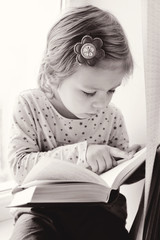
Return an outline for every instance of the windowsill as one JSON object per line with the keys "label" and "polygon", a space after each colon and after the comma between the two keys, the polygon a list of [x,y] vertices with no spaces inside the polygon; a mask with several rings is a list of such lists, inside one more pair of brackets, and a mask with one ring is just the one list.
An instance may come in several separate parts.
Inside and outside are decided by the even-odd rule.
{"label": "windowsill", "polygon": [[10,203],[12,199],[12,189],[15,185],[15,182],[13,181],[8,181],[0,183],[0,218],[0,231],[1,239],[9,239],[9,238],[11,235],[13,230],[14,224],[13,224],[14,222],[12,218],[12,216],[10,212],[10,208],[7,207]]}
{"label": "windowsill", "polygon": [[10,209],[6,207],[10,204],[10,203],[12,199],[12,194],[11,192],[14,185],[15,187],[15,185],[14,181],[6,181],[8,182],[1,183],[0,186],[0,214],[1,212],[0,217],[0,221],[4,221],[8,219],[11,219]]}
{"label": "windowsill", "polygon": [[0,233],[1,239],[5,240],[9,239],[9,238],[11,235],[14,227],[13,220],[11,219],[3,221],[0,222]]}

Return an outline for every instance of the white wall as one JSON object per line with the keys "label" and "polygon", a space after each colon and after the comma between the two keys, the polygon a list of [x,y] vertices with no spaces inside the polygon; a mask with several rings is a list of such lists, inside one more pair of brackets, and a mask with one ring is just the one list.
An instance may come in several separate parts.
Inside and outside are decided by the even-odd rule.
{"label": "white wall", "polygon": [[1,39],[0,50],[1,54],[0,59],[2,68],[1,69],[1,83],[4,88],[0,88],[0,96],[2,101],[9,94],[17,93],[23,89],[32,87],[36,86],[36,82],[42,56],[45,49],[47,36],[48,32],[57,18],[59,13],[60,7],[60,1],[46,0],[29,0],[25,1],[17,0],[6,0],[0,3],[0,19]]}

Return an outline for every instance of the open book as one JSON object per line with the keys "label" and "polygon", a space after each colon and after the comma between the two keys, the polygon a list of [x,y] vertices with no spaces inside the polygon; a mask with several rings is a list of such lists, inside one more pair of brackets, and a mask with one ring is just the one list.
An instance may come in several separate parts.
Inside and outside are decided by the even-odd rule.
{"label": "open book", "polygon": [[50,159],[37,163],[30,172],[25,179],[22,185],[17,187],[13,191],[13,199],[9,207],[22,207],[40,205],[52,203],[66,203],[93,202],[108,202],[110,198],[111,192],[118,189],[135,170],[145,161],[146,157],[146,147],[135,154],[133,158],[128,160],[122,160],[118,161],[118,165],[112,169],[100,175],[98,175],[89,170],[68,162],[54,159]]}

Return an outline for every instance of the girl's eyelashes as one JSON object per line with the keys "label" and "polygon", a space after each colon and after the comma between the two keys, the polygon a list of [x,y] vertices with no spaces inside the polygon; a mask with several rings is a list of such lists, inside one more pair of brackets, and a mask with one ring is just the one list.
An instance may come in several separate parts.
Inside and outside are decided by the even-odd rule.
{"label": "girl's eyelashes", "polygon": [[85,95],[90,96],[94,96],[96,93],[96,91],[92,92],[88,92],[82,91]]}
{"label": "girl's eyelashes", "polygon": [[[91,97],[95,95],[96,93],[96,91],[92,92],[88,92],[82,91],[84,94]],[[113,94],[115,91],[115,89],[111,90],[110,90],[106,93],[109,94]]]}
{"label": "girl's eyelashes", "polygon": [[111,94],[115,93],[115,89],[111,90],[110,90],[107,92]]}

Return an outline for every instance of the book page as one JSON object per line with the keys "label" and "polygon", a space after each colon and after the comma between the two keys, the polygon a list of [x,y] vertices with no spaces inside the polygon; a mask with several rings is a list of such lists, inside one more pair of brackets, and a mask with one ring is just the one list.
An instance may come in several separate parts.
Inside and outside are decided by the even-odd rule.
{"label": "book page", "polygon": [[89,182],[95,183],[103,185],[107,184],[95,173],[90,170],[83,168],[82,167],[72,163],[64,161],[62,161],[58,159],[48,158],[47,161],[41,161],[37,163],[29,173],[25,179],[23,183],[24,184],[25,184],[32,181],[39,180],[51,180],[70,181]]}
{"label": "book page", "polygon": [[32,187],[25,189],[25,198],[23,194],[21,194],[21,191],[16,193],[16,198],[13,197],[12,201],[9,205],[8,207],[21,205],[22,203],[25,204],[26,204],[31,201],[33,194],[36,188],[35,186],[33,187]]}

